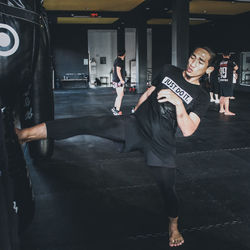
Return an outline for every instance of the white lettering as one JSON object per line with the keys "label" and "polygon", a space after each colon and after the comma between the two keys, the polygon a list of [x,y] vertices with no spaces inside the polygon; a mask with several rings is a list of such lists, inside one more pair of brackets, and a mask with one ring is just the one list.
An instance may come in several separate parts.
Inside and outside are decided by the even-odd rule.
{"label": "white lettering", "polygon": [[162,82],[165,85],[170,89],[177,95],[187,104],[188,104],[193,100],[192,96],[191,96],[184,90],[177,85],[171,78],[167,77],[165,77]]}

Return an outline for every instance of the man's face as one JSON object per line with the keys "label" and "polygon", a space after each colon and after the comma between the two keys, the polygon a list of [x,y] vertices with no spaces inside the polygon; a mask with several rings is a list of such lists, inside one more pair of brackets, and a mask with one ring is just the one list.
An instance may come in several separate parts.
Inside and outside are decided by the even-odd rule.
{"label": "man's face", "polygon": [[210,57],[209,53],[205,50],[201,48],[197,48],[191,55],[188,60],[188,62],[187,67],[185,71],[186,76],[190,78],[200,78],[204,73],[205,75],[207,68],[208,70],[208,62],[210,58]]}

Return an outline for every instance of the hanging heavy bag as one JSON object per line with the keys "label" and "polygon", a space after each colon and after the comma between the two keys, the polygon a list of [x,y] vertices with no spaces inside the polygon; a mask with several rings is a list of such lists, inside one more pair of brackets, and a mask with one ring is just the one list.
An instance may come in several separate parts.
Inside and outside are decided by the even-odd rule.
{"label": "hanging heavy bag", "polygon": [[35,208],[35,202],[32,190],[31,180],[26,164],[21,146],[18,141],[18,139],[14,131],[14,122],[13,113],[10,108],[5,108],[3,113],[3,117],[5,137],[5,143],[7,152],[8,162],[8,170],[7,172],[13,183],[13,188],[15,204],[16,209],[19,219],[19,231],[22,232],[27,228],[32,221],[34,216]]}
{"label": "hanging heavy bag", "polygon": [[[26,127],[32,126],[39,123],[50,120],[54,120],[54,108],[52,78],[52,72],[53,70],[49,43],[50,43],[47,18],[44,13],[41,19],[42,27],[41,31],[39,35],[39,42],[37,59],[35,64],[33,77],[32,86],[30,90],[30,105],[27,110],[23,124]],[[53,147],[54,143],[52,139],[44,139],[46,140],[35,141],[29,143],[29,151],[32,158],[37,159],[42,158],[46,158],[50,157],[53,153]],[[33,110],[33,115],[30,114],[30,110]],[[23,105],[27,105],[27,101],[25,101]],[[25,99],[29,98],[26,95]]]}
{"label": "hanging heavy bag", "polygon": [[[22,127],[28,127],[47,120],[52,120],[54,117],[53,110],[52,73],[51,60],[48,35],[48,24],[42,8],[40,0],[36,0],[30,1],[26,0],[12,0],[4,1],[0,0],[0,66],[1,70],[0,75],[0,90],[4,106],[12,107],[13,109],[18,106],[18,111]],[[53,140],[44,140],[33,143],[30,151],[33,158],[48,157],[52,155],[53,151]]]}
{"label": "hanging heavy bag", "polygon": [[[43,117],[46,115],[35,115],[33,109],[33,87],[34,75],[36,71],[38,63],[41,34],[45,32],[45,28],[42,24],[43,17],[37,14],[42,11],[40,1],[32,1],[12,0],[4,1],[0,0],[0,69],[0,96],[2,100],[2,106],[6,107],[5,120],[5,134],[8,158],[8,162],[7,176],[13,183],[13,188],[15,205],[15,209],[18,213],[20,222],[20,230],[25,229],[32,219],[34,212],[34,202],[31,189],[29,176],[27,171],[23,153],[14,132],[13,110],[18,106],[18,113],[23,126],[34,125],[36,116],[45,120],[50,120],[52,112],[48,112],[49,117]],[[49,103],[54,102],[45,98],[37,104],[45,107]],[[26,93],[30,93],[30,102],[26,102],[27,98],[22,98]],[[51,88],[47,98],[53,98]],[[48,113],[44,109],[43,114]],[[21,101],[26,104],[20,105]],[[48,86],[52,86],[50,81]],[[28,107],[28,111],[24,109]],[[53,110],[53,107],[49,107]]]}
{"label": "hanging heavy bag", "polygon": [[14,187],[13,182],[9,176],[8,171],[8,160],[5,142],[4,135],[4,128],[2,118],[2,114],[0,110],[0,223],[0,249],[9,250],[16,250],[20,249],[18,229],[18,217],[16,207],[16,203],[14,199],[14,191],[13,193]]}

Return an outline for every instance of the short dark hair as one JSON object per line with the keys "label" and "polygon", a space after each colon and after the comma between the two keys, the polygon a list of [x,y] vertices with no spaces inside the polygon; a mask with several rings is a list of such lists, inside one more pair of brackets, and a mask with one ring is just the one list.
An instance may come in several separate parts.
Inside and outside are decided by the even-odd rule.
{"label": "short dark hair", "polygon": [[118,56],[122,56],[126,53],[125,49],[122,49],[118,50],[117,56],[118,54]]}
{"label": "short dark hair", "polygon": [[194,51],[199,48],[206,50],[209,54],[210,56],[210,58],[208,62],[208,67],[211,66],[213,66],[215,62],[216,58],[216,54],[210,47],[206,46],[198,46],[192,51]]}
{"label": "short dark hair", "polygon": [[231,55],[229,51],[225,51],[221,54],[223,54],[223,56],[231,56]]}

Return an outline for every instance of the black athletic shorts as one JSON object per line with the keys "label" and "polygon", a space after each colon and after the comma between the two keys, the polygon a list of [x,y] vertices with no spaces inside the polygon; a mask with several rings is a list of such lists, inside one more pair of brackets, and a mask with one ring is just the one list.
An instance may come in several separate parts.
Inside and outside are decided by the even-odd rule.
{"label": "black athletic shorts", "polygon": [[230,97],[233,96],[233,84],[227,83],[220,83],[220,96],[226,97]]}
{"label": "black athletic shorts", "polygon": [[131,115],[127,120],[125,142],[124,152],[128,152],[136,150],[139,150],[143,152],[145,157],[146,163],[147,165],[152,166],[164,167],[171,168],[176,168],[175,159],[169,158],[169,160],[165,159],[164,161],[159,158],[157,154],[153,151],[151,146],[150,143],[145,140],[140,131],[139,125],[138,124],[134,115]]}

